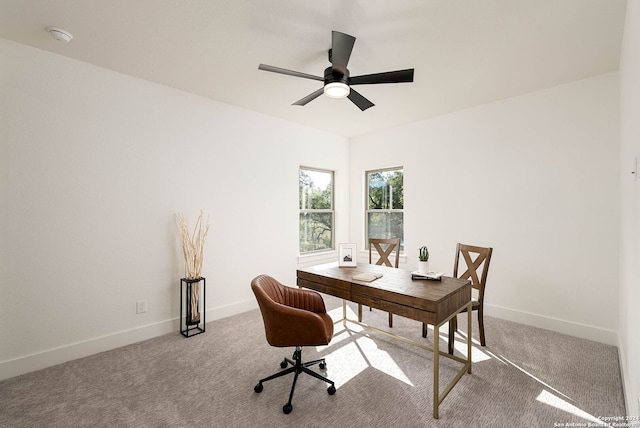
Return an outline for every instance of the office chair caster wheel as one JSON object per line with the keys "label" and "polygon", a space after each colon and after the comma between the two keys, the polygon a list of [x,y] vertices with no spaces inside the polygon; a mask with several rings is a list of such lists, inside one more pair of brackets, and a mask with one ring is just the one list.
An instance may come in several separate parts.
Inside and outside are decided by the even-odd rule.
{"label": "office chair caster wheel", "polygon": [[292,413],[291,412],[293,408],[291,404],[289,403],[288,403],[283,406],[283,412],[286,414]]}
{"label": "office chair caster wheel", "polygon": [[263,388],[263,384],[262,383],[258,383],[254,388],[254,390],[257,394],[258,393],[262,392]]}
{"label": "office chair caster wheel", "polygon": [[285,359],[280,363],[280,367],[284,369],[285,368],[287,367],[288,363],[286,359]]}
{"label": "office chair caster wheel", "polygon": [[319,368],[322,370],[325,370],[326,368],[326,363],[322,362],[319,364]]}
{"label": "office chair caster wheel", "polygon": [[336,391],[336,389],[334,385],[331,385],[327,390],[328,394],[330,395],[334,395]]}

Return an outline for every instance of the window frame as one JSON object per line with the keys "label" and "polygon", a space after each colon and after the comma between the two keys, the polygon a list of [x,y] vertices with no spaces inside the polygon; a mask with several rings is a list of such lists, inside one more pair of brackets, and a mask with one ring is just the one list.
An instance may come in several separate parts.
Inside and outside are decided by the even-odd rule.
{"label": "window frame", "polygon": [[403,217],[402,230],[402,235],[399,255],[404,256],[404,202],[402,209],[369,209],[369,192],[370,188],[369,177],[371,173],[394,171],[402,171],[403,177],[403,202],[404,200],[404,166],[394,166],[396,167],[391,167],[367,170],[364,173],[365,188],[364,223],[364,238],[365,240],[363,248],[369,250],[369,213],[402,213]]}
{"label": "window frame", "polygon": [[[301,165],[298,170],[298,175],[299,181],[298,185],[299,193],[298,235],[298,251],[300,256],[314,255],[328,252],[336,250],[335,235],[335,222],[336,218],[335,213],[335,171],[333,170]],[[300,222],[300,215],[309,213],[331,213],[331,247],[323,249],[307,251],[303,252],[301,247]],[[330,180],[331,196],[330,201],[331,207],[328,209],[308,209],[301,207],[300,180],[300,171],[311,171],[330,174]]]}

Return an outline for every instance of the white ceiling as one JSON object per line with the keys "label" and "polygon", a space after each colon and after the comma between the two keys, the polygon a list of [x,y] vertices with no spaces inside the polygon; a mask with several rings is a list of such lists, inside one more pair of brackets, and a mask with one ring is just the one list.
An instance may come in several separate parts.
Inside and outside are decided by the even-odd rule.
{"label": "white ceiling", "polygon": [[[0,37],[245,108],[345,136],[355,136],[612,71],[618,70],[626,0],[313,0],[0,0]],[[321,97],[302,107],[291,104],[321,87],[321,82],[257,70],[261,63],[321,76],[328,65],[327,52],[331,43],[331,29],[347,33],[357,38],[349,64],[351,76],[415,67],[414,83],[358,86],[357,91],[377,105],[363,112],[347,99],[337,100]],[[71,32],[75,38],[68,44],[56,41],[44,30],[51,25]]]}

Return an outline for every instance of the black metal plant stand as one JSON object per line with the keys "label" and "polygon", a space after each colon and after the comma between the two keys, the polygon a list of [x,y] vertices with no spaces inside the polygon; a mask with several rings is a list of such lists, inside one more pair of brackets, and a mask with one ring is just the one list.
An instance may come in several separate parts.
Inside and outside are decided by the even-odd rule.
{"label": "black metal plant stand", "polygon": [[[206,280],[203,276],[195,279],[181,278],[180,291],[180,331],[183,336],[190,337],[205,332],[206,284]],[[193,295],[192,291],[194,287],[198,287],[197,292],[202,304],[198,301],[199,319],[193,322],[193,307],[192,303]]]}

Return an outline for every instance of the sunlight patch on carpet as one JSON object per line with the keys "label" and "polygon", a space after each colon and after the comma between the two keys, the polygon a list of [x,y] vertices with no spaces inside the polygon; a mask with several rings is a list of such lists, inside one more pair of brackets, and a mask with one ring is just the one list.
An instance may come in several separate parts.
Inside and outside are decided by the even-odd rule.
{"label": "sunlight patch on carpet", "polygon": [[565,400],[545,390],[544,390],[538,395],[537,400],[543,403],[554,407],[561,410],[582,418],[588,421],[595,423],[599,425],[606,425],[603,421],[586,412],[571,404]]}
{"label": "sunlight patch on carpet", "polygon": [[336,384],[337,389],[368,368],[374,368],[386,374],[411,386],[415,386],[413,384],[387,351],[379,349],[374,340],[365,336],[358,337],[354,342],[338,344],[348,339],[353,337],[353,332],[348,330],[344,330],[335,335],[330,345],[322,348],[332,348],[334,350],[325,356],[328,370],[327,376],[331,378]]}

